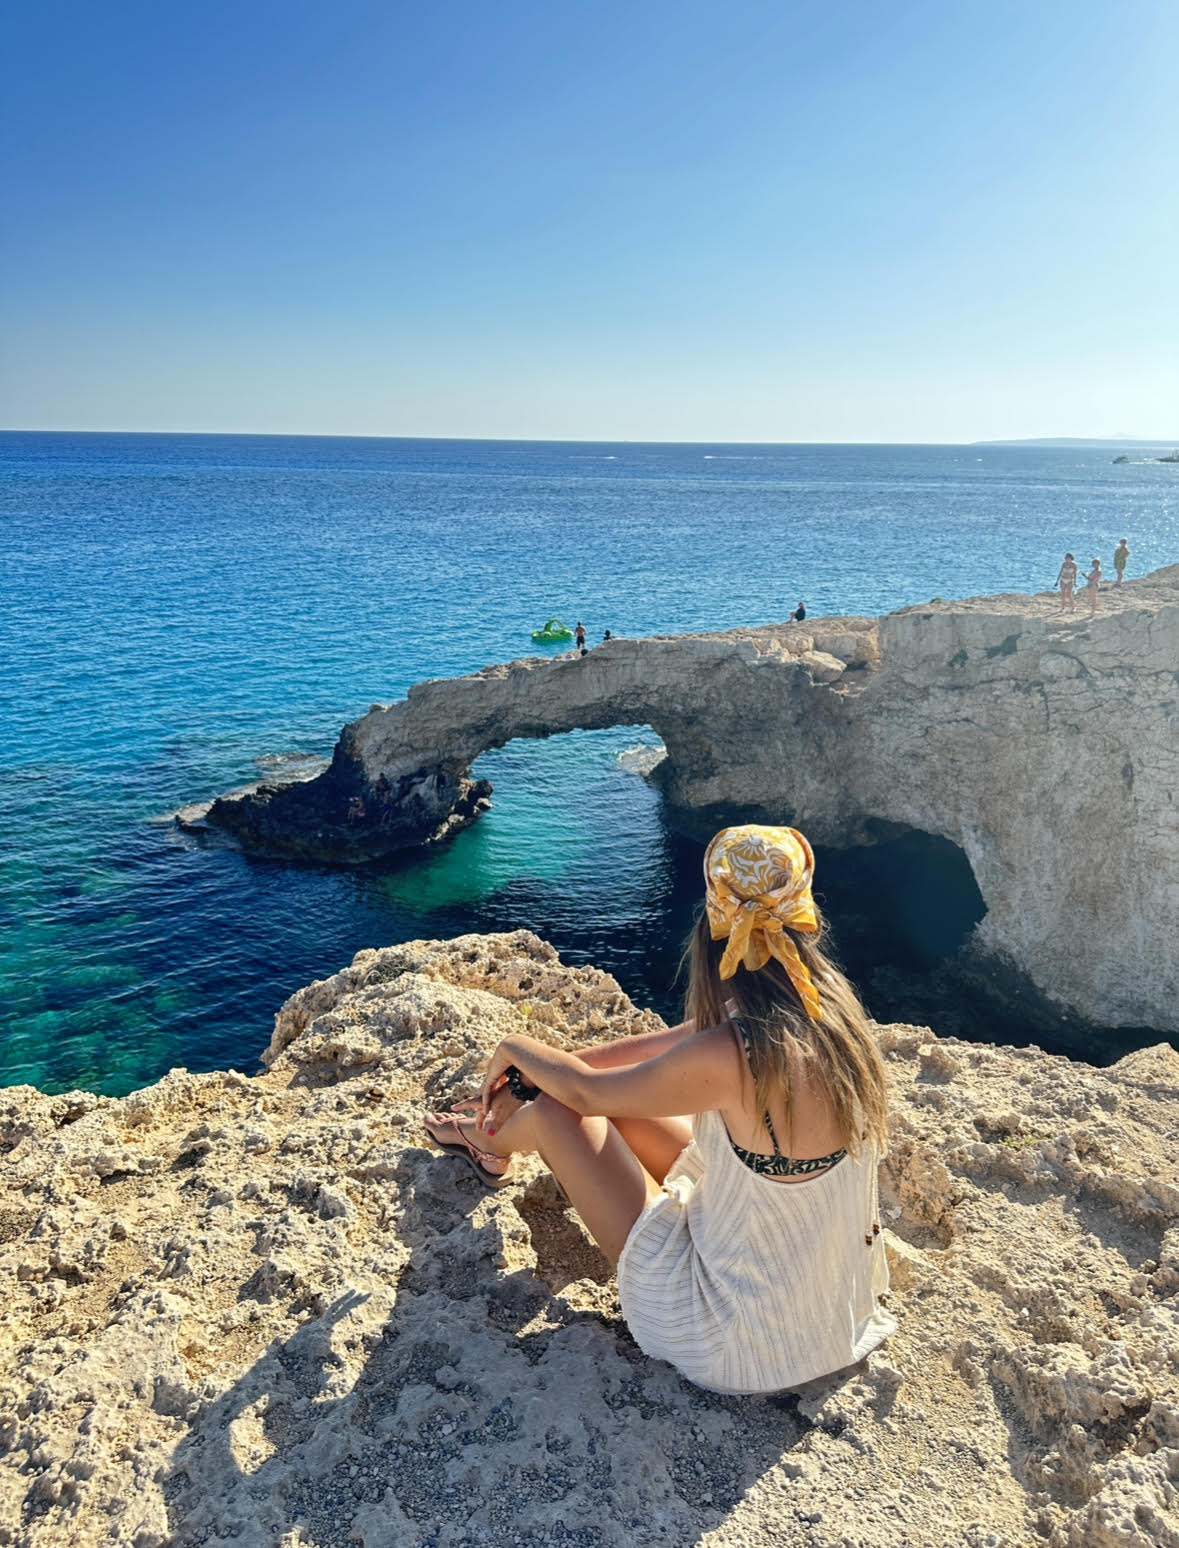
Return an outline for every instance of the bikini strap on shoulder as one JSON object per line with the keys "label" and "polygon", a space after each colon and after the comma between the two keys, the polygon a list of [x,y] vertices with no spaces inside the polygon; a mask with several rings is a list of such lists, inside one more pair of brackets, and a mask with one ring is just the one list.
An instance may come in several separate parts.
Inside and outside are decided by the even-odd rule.
{"label": "bikini strap on shoulder", "polygon": [[[732,1015],[731,1020],[738,1030],[752,1077],[754,1073],[751,1042],[748,1031],[741,1019]],[[782,1155],[768,1108],[763,1115],[764,1122],[772,1144],[774,1157],[778,1157]]]}

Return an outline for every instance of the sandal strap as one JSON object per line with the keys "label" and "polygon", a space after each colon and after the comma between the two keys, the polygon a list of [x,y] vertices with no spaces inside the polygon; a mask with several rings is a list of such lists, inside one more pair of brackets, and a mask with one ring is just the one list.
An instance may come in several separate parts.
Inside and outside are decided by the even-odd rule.
{"label": "sandal strap", "polygon": [[483,1150],[478,1147],[462,1133],[461,1126],[456,1122],[456,1130],[463,1142],[470,1150],[472,1154],[482,1161],[492,1161],[505,1159],[491,1152]]}
{"label": "sandal strap", "polygon": [[436,1115],[448,1123],[453,1124],[454,1131],[460,1141],[479,1162],[496,1162],[505,1160],[506,1158],[481,1149],[463,1132],[460,1118],[456,1113],[443,1114]]}

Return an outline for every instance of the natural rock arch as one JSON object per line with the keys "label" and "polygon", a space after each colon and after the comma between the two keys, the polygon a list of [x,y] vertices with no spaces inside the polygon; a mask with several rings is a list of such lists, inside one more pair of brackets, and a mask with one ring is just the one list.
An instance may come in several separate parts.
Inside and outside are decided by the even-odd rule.
{"label": "natural rock arch", "polygon": [[[817,630],[793,625],[721,635],[612,640],[582,657],[526,658],[456,679],[435,679],[414,686],[398,704],[374,706],[366,716],[344,727],[329,768],[314,780],[279,786],[267,785],[213,803],[206,820],[235,834],[248,849],[356,864],[439,839],[474,819],[490,794],[485,784],[470,779],[470,767],[481,754],[517,739],[641,724],[650,725],[668,750],[660,781],[670,802],[688,815],[713,803],[760,808],[751,784],[743,795],[733,777],[750,750],[749,696],[763,686],[780,710],[783,686],[814,687],[866,668],[878,657],[874,619],[821,620]],[[784,683],[763,673],[766,666],[786,669]]]}
{"label": "natural rock arch", "polygon": [[214,803],[208,819],[235,832],[248,847],[327,860],[364,861],[439,837],[477,816],[489,792],[468,775],[473,758],[516,737],[638,723],[651,724],[668,748],[658,775],[674,821],[701,833],[736,816],[797,824],[817,843],[843,846],[871,838],[874,824],[893,824],[945,838],[965,853],[987,910],[974,939],[996,967],[1015,967],[1058,1004],[1104,1025],[1179,1029],[1179,974],[1173,944],[1179,921],[1179,826],[1172,794],[1179,781],[1179,566],[1108,593],[1095,621],[1061,614],[1053,599],[1005,596],[908,608],[881,619],[823,619],[720,634],[610,641],[584,656],[516,661],[458,679],[429,681],[344,728],[329,770],[315,781]]}

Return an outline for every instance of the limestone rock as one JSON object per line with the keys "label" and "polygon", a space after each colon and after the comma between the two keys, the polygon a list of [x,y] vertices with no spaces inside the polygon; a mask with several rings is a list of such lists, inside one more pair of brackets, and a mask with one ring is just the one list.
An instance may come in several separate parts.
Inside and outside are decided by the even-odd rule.
{"label": "limestone rock", "polygon": [[840,847],[911,829],[948,839],[965,853],[987,908],[972,945],[984,965],[1013,966],[1053,1003],[1098,1025],[1179,1030],[1179,888],[1179,826],[1173,794],[1179,782],[1179,566],[1103,592],[1098,616],[1062,615],[1054,597],[1000,596],[906,608],[882,618],[817,619],[718,634],[609,641],[583,656],[520,660],[457,679],[420,683],[398,704],[379,706],[343,729],[330,769],[318,779],[215,803],[208,817],[262,850],[353,862],[435,838],[478,816],[490,790],[469,780],[469,765],[482,752],[512,739],[624,724],[650,724],[667,745],[657,776],[673,818],[688,827],[737,819],[793,822],[818,843]]}
{"label": "limestone rock", "polygon": [[574,1543],[667,1548],[847,1548],[1025,1548],[1177,1548],[1179,1520],[1179,1053],[1160,1045],[1102,1071],[1029,1049],[975,1046],[902,1025],[879,1030],[893,1095],[892,1148],[882,1168],[881,1200],[899,1332],[862,1364],[778,1397],[736,1399],[705,1393],[637,1351],[619,1317],[612,1274],[539,1162],[517,1162],[513,1187],[485,1194],[464,1166],[430,1148],[419,1113],[471,1087],[497,1038],[520,1025],[569,1047],[659,1026],[597,969],[563,967],[550,945],[520,932],[363,951],[341,973],[298,992],[280,1011],[261,1075],[173,1073],[123,1100],[12,1089],[0,1094],[0,1288],[5,1306],[0,1365],[0,1543],[12,1548],[179,1548],[230,1540],[243,1548]]}

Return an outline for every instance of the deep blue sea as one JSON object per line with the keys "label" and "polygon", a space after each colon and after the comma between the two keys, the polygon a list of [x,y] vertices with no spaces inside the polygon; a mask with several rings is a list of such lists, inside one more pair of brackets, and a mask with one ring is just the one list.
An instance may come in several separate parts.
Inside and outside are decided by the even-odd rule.
{"label": "deep blue sea", "polygon": [[568,959],[607,967],[639,1001],[670,1011],[677,949],[697,886],[698,849],[664,831],[655,795],[636,773],[654,734],[642,727],[509,744],[475,765],[496,786],[493,811],[447,845],[380,870],[349,871],[256,860],[181,835],[168,814],[308,755],[328,756],[342,723],[423,680],[534,652],[528,633],[550,615],[631,636],[778,622],[803,598],[810,613],[877,613],[937,596],[1048,588],[1065,550],[1109,561],[1120,535],[1132,543],[1131,576],[1179,559],[1179,468],[1142,460],[1114,466],[1111,451],[989,447],[572,444],[316,438],[1,433],[0,447],[0,1082],[123,1093],[176,1066],[254,1070],[278,1007],[293,990],[344,965],[358,948],[418,937],[527,926],[549,937]]}

